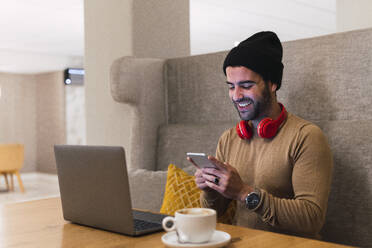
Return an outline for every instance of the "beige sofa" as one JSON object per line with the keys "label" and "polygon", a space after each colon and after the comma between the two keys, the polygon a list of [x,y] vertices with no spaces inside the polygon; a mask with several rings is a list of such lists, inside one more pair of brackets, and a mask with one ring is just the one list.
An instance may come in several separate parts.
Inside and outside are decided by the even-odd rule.
{"label": "beige sofa", "polygon": [[[335,167],[326,223],[322,232],[324,240],[360,246],[372,246],[372,240],[372,189],[372,29],[367,29],[283,43],[284,51],[284,73],[282,87],[278,92],[278,98],[289,111],[314,122],[322,128],[327,136],[334,154]],[[185,159],[185,152],[202,152],[214,154],[218,138],[225,129],[233,127],[238,120],[238,116],[229,99],[224,75],[222,71],[222,63],[227,51],[216,53],[163,60],[127,57],[119,58],[111,67],[111,94],[116,101],[132,106],[135,113],[135,118],[130,142],[132,146],[130,152],[131,158],[129,162],[132,198],[134,206],[156,210],[160,209],[165,186],[167,165],[173,163],[184,168],[191,173],[193,169]]]}

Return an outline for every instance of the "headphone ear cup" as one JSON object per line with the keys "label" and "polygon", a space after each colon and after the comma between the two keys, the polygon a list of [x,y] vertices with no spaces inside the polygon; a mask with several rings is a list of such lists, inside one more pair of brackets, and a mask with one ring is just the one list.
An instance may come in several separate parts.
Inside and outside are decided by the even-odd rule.
{"label": "headphone ear cup", "polygon": [[262,138],[271,138],[275,136],[277,131],[277,129],[274,122],[271,118],[266,118],[262,120],[261,121],[257,128],[258,135]]}
{"label": "headphone ear cup", "polygon": [[247,121],[242,120],[237,124],[236,129],[238,136],[242,139],[248,140],[252,137],[253,133],[252,130]]}
{"label": "headphone ear cup", "polygon": [[280,126],[283,122],[287,116],[287,112],[284,106],[280,103],[279,104],[281,108],[281,112],[278,118],[279,119],[274,120],[270,118],[265,118],[262,120],[260,122],[257,127],[257,130],[258,134],[260,137],[269,139],[274,137],[277,133]]}

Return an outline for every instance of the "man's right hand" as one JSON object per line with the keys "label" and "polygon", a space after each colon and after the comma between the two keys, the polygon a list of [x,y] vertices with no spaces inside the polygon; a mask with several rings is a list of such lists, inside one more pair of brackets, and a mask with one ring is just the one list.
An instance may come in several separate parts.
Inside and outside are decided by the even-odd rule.
{"label": "man's right hand", "polygon": [[198,188],[204,191],[208,192],[212,190],[211,187],[210,189],[206,183],[206,179],[203,176],[202,170],[198,168],[195,173],[194,175],[195,177],[195,182]]}

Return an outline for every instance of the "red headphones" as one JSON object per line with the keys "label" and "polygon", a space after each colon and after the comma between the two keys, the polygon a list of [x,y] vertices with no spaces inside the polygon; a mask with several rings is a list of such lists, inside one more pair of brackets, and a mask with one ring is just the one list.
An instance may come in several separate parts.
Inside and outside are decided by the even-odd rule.
{"label": "red headphones", "polygon": [[[287,112],[284,106],[280,103],[279,103],[281,110],[280,116],[275,120],[270,119],[272,118],[265,118],[261,120],[257,127],[257,131],[258,135],[262,138],[268,138],[266,139],[273,138],[276,134],[278,130],[278,129],[285,119],[287,115]],[[237,124],[236,129],[238,136],[243,139],[249,140],[253,135],[252,129],[248,123],[248,121],[242,120]]]}

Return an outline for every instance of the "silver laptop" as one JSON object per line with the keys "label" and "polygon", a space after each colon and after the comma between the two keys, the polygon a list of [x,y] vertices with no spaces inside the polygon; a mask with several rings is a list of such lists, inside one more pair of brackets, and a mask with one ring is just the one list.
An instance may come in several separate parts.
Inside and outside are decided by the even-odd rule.
{"label": "silver laptop", "polygon": [[125,152],[123,147],[98,146],[85,146],[57,145],[54,147],[62,206],[64,219],[75,223],[128,235],[135,236],[162,230],[161,220],[167,215],[157,214],[132,210],[128,178],[126,165]]}

